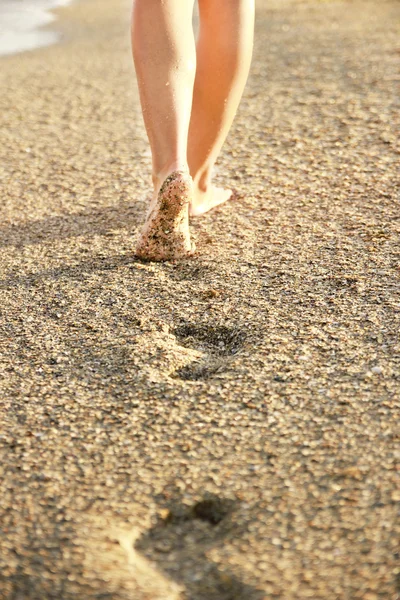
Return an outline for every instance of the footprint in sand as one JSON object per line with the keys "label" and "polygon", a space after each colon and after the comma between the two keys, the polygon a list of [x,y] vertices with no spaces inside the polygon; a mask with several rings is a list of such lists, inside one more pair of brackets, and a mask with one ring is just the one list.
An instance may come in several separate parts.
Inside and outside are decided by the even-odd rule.
{"label": "footprint in sand", "polygon": [[208,554],[216,545],[220,544],[223,539],[235,526],[231,517],[236,505],[235,500],[208,495],[190,507],[174,501],[168,508],[161,511],[161,516],[154,526],[143,534],[136,542],[134,552],[159,568],[156,569],[171,581],[183,587],[179,600],[261,600],[265,597],[262,592],[243,582],[234,574],[222,569],[208,558]]}
{"label": "footprint in sand", "polygon": [[174,376],[185,381],[198,381],[208,379],[222,371],[227,364],[228,357],[235,355],[243,346],[246,339],[246,335],[241,329],[224,326],[217,326],[206,324],[199,324],[187,323],[175,328],[174,333],[175,336],[181,346],[203,353],[203,357],[179,368],[175,371]]}

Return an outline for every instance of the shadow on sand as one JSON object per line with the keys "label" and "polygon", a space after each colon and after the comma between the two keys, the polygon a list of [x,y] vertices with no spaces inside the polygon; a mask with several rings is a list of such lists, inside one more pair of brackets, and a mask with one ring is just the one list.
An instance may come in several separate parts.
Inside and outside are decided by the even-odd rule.
{"label": "shadow on sand", "polygon": [[260,590],[241,581],[235,574],[212,563],[208,557],[209,551],[220,544],[228,534],[232,539],[232,532],[236,536],[240,535],[239,526],[234,523],[231,517],[235,507],[235,501],[207,494],[203,499],[189,507],[177,501],[167,503],[170,507],[161,511],[162,515],[154,526],[143,534],[135,544],[135,549],[158,566],[159,570],[178,584],[183,584],[185,591],[183,598],[187,600],[265,600],[265,594]]}
{"label": "shadow on sand", "polygon": [[57,240],[82,236],[105,235],[117,229],[121,229],[135,231],[144,215],[144,208],[142,203],[130,203],[122,202],[116,205],[96,210],[88,210],[73,214],[50,217],[44,219],[27,222],[23,224],[11,224],[0,226],[0,248],[9,246],[20,247]]}

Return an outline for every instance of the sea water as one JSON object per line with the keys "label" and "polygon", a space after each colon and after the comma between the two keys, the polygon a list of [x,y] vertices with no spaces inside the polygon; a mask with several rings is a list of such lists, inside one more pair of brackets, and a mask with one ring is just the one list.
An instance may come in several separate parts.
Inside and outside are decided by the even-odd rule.
{"label": "sea water", "polygon": [[51,10],[69,4],[71,0],[0,0],[0,55],[6,55],[13,54],[56,43],[59,39],[59,34],[54,30],[49,29],[43,30],[42,28],[49,25],[57,19]]}

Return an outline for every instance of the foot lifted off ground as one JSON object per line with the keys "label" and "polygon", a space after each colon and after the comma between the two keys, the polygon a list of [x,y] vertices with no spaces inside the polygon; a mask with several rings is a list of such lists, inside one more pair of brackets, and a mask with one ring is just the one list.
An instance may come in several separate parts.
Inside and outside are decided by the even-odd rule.
{"label": "foot lifted off ground", "polygon": [[189,173],[182,171],[174,171],[165,180],[161,187],[154,205],[149,212],[135,251],[135,255],[145,260],[160,261],[171,260],[189,256],[194,253],[195,247],[190,238],[189,225],[189,207],[193,194],[193,184]]}

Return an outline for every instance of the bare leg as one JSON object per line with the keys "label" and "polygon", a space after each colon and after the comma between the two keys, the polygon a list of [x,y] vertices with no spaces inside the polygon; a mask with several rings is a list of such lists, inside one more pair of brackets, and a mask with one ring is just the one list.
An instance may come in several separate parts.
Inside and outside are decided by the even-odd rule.
{"label": "bare leg", "polygon": [[187,165],[187,141],[191,110],[196,63],[195,45],[192,24],[193,0],[135,0],[133,7],[132,30],[132,46],[144,119],[152,154],[154,195],[136,253],[144,258],[159,260],[174,258],[190,253],[191,249],[188,221],[188,208],[192,198],[192,184]]}
{"label": "bare leg", "polygon": [[252,54],[254,22],[254,0],[199,0],[200,16],[200,31],[197,47],[197,65],[188,142],[188,160],[194,183],[194,195],[190,207],[190,215],[200,215],[227,200],[232,194],[231,190],[216,188],[211,182],[213,167],[231,126],[239,104],[248,75]]}

